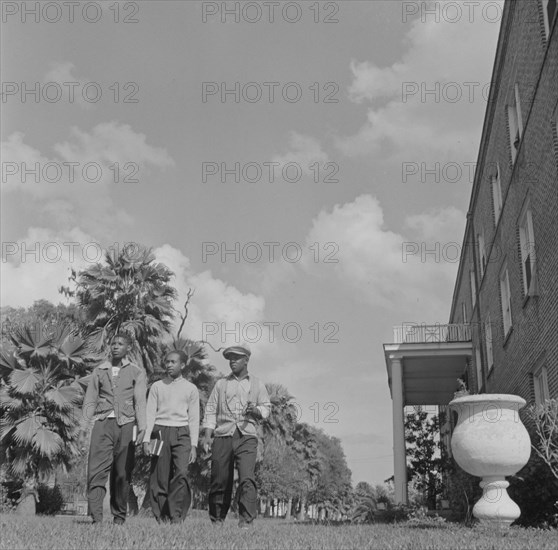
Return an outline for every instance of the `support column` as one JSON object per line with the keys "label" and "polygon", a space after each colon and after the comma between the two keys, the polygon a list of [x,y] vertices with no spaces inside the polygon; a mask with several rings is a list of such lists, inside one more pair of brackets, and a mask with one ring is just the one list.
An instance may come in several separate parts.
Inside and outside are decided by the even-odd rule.
{"label": "support column", "polygon": [[391,358],[391,364],[392,397],[393,417],[393,435],[394,469],[395,501],[398,504],[407,504],[407,475],[405,443],[404,422],[403,376],[402,358]]}

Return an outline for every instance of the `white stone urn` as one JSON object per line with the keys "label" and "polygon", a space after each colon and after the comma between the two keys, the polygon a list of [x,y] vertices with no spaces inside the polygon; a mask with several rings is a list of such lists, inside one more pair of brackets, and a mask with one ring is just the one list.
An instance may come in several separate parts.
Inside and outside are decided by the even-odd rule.
{"label": "white stone urn", "polygon": [[507,492],[508,483],[504,478],[516,473],[528,462],[531,451],[531,444],[529,435],[519,416],[519,409],[525,406],[526,401],[519,396],[508,394],[479,394],[456,398],[449,403],[450,408],[458,413],[458,420],[451,439],[452,454],[459,466],[468,473],[482,478],[480,485],[484,493],[473,509],[473,515],[483,523],[508,527],[520,516],[521,512],[518,506],[509,496]]}

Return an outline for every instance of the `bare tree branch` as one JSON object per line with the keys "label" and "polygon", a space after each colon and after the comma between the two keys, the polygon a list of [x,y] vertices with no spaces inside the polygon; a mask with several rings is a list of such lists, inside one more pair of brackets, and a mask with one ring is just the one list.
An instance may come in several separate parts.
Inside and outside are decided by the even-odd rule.
{"label": "bare tree branch", "polygon": [[187,298],[184,304],[184,308],[185,312],[184,315],[181,315],[181,322],[177,335],[176,339],[179,339],[182,330],[186,320],[188,316],[188,305],[191,298],[194,294],[195,292],[196,291],[189,288],[187,295]]}

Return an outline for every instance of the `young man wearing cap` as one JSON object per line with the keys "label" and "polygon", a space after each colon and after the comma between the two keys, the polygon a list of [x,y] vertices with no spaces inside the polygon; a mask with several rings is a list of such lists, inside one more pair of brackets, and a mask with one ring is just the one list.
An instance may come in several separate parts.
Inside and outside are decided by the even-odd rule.
{"label": "young man wearing cap", "polygon": [[88,467],[88,495],[89,509],[94,524],[102,521],[105,486],[110,473],[110,503],[114,524],[123,524],[126,518],[129,488],[134,461],[134,428],[137,424],[137,432],[136,445],[143,441],[146,425],[146,375],[144,369],[129,361],[127,356],[131,349],[132,341],[127,333],[117,333],[110,343],[111,360],[104,362],[93,370],[86,392],[83,403],[80,439],[83,447],[90,422],[94,421],[90,444]]}
{"label": "young man wearing cap", "polygon": [[[212,451],[210,492],[209,493],[209,512],[211,521],[217,525],[224,522],[231,503],[235,461],[239,472],[239,485],[237,490],[239,510],[239,527],[248,529],[257,515],[257,494],[255,480],[255,469],[257,449],[257,423],[269,416],[271,406],[269,396],[264,384],[259,379],[248,373],[248,363],[251,353],[247,343],[226,348],[222,355],[228,360],[232,371],[230,375],[217,381],[206,405],[205,412],[203,447],[205,452]],[[211,445],[212,434],[214,439]]]}

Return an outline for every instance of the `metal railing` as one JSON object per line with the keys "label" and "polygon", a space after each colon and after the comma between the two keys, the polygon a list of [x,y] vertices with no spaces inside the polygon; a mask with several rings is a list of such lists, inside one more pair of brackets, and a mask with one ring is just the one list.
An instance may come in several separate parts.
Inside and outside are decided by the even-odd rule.
{"label": "metal railing", "polygon": [[440,324],[430,325],[414,323],[407,323],[403,325],[393,327],[393,343],[428,343],[451,342],[466,342],[471,341],[471,329],[469,324],[448,324],[442,325]]}

